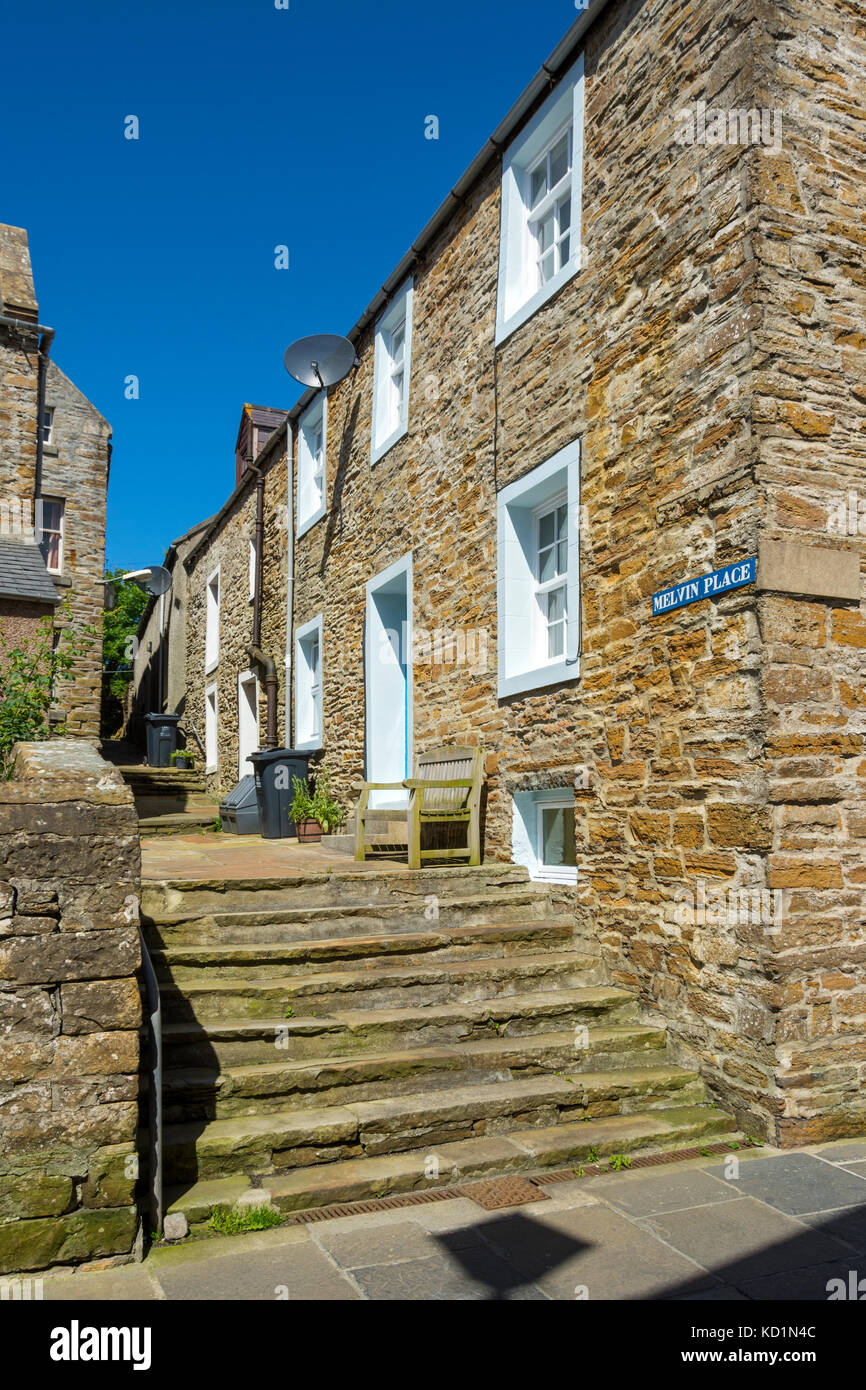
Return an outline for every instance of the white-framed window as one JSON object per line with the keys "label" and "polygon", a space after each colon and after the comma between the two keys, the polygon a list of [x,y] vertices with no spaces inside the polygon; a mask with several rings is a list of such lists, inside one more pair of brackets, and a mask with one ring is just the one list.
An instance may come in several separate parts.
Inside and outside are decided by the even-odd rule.
{"label": "white-framed window", "polygon": [[403,286],[377,324],[375,334],[374,359],[374,388],[371,463],[375,464],[408,430],[408,423],[414,283],[411,279]]}
{"label": "white-framed window", "polygon": [[47,569],[50,573],[61,573],[63,564],[65,505],[64,499],[43,497],[36,501],[37,523],[40,549]]}
{"label": "white-framed window", "polygon": [[577,440],[537,468],[500,491],[498,499],[497,588],[498,618],[498,692],[501,699],[579,677],[580,511],[580,444]]}
{"label": "white-framed window", "polygon": [[322,748],[322,616],[318,615],[297,630],[295,648],[295,746],[303,751]]}
{"label": "white-framed window", "polygon": [[220,615],[220,566],[208,577],[206,585],[206,623],[205,646],[205,674],[209,674],[219,663]]}
{"label": "white-framed window", "polygon": [[53,445],[54,408],[45,406],[42,412],[42,417],[40,425],[41,442],[45,445]]}
{"label": "white-framed window", "polygon": [[256,586],[257,554],[257,545],[255,539],[251,539],[249,543],[249,601],[254,603]]}
{"label": "white-framed window", "polygon": [[205,688],[205,756],[207,773],[215,773],[218,769],[218,696],[216,683]]}
{"label": "white-framed window", "polygon": [[299,420],[298,437],[297,507],[297,535],[301,536],[325,514],[326,504],[327,396],[322,392]]}
{"label": "white-framed window", "polygon": [[573,792],[568,788],[553,788],[515,793],[513,800],[513,822],[512,855],[514,862],[525,865],[533,879],[550,882],[577,883],[575,804]]}
{"label": "white-framed window", "polygon": [[584,88],[584,67],[582,54],[528,125],[508,148],[503,163],[499,277],[497,303],[496,343],[502,342],[580,269]]}

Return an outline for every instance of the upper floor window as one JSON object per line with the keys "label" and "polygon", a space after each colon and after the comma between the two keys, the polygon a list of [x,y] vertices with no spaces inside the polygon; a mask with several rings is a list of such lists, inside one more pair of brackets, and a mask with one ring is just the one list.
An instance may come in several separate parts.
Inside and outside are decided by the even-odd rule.
{"label": "upper floor window", "polygon": [[40,537],[40,547],[46,567],[52,573],[62,572],[63,556],[64,518],[65,505],[63,499],[49,498],[37,499],[37,527]]}
{"label": "upper floor window", "polygon": [[206,621],[205,644],[205,674],[209,673],[218,665],[219,657],[220,595],[220,572],[219,567],[208,577],[206,588]]}
{"label": "upper floor window", "polygon": [[54,407],[44,407],[40,426],[41,440],[43,444],[51,445],[53,441],[54,411]]}
{"label": "upper floor window", "polygon": [[496,338],[499,343],[522,324],[580,268],[580,240],[584,88],[582,54],[523,132],[516,139],[507,152],[503,164],[500,253]]}
{"label": "upper floor window", "polygon": [[539,689],[579,677],[579,589],[580,447],[577,441],[498,493],[497,579],[498,583],[498,688],[500,698]]}
{"label": "upper floor window", "polygon": [[323,392],[301,417],[298,433],[297,516],[297,535],[301,535],[325,514],[326,500],[327,399]]}
{"label": "upper floor window", "polygon": [[257,557],[258,551],[257,544],[255,539],[251,539],[249,543],[249,601],[254,602],[256,593],[257,571]]}
{"label": "upper floor window", "polygon": [[374,389],[371,462],[376,463],[408,430],[408,423],[413,297],[413,282],[409,281],[395,297],[389,308],[379,321],[376,328],[374,356]]}

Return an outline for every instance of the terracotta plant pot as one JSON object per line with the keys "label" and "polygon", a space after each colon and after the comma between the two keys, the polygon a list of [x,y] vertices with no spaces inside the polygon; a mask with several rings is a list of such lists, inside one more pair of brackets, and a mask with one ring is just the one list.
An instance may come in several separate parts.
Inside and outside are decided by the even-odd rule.
{"label": "terracotta plant pot", "polygon": [[299,821],[296,825],[298,841],[303,844],[317,843],[321,841],[322,832],[321,827],[316,820]]}

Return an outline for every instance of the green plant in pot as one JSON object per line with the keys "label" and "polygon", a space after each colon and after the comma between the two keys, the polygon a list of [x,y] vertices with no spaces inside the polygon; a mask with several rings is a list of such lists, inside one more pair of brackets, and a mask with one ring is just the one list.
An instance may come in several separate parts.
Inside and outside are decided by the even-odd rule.
{"label": "green plant in pot", "polygon": [[321,826],[316,818],[314,797],[310,790],[307,779],[293,778],[293,798],[289,813],[290,819],[294,822],[299,843],[315,843],[321,840]]}
{"label": "green plant in pot", "polygon": [[314,790],[310,790],[308,779],[293,778],[293,799],[289,814],[296,827],[299,843],[315,843],[320,841],[322,833],[330,833],[342,826],[345,816],[331,791],[330,772],[323,765],[317,774]]}
{"label": "green plant in pot", "polygon": [[195,765],[195,756],[190,750],[184,749],[173,752],[170,756],[170,761],[176,770],[193,770]]}

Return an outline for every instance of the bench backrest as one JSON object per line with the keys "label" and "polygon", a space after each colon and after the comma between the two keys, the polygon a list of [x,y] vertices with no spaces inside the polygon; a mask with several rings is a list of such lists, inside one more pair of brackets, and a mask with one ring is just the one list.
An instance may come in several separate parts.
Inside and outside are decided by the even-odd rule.
{"label": "bench backrest", "polygon": [[438,811],[445,814],[458,812],[465,808],[471,796],[480,790],[481,776],[482,752],[480,748],[453,746],[442,746],[416,756],[415,778],[445,782],[455,779],[472,778],[472,787],[425,789],[421,807],[422,814],[434,814]]}

